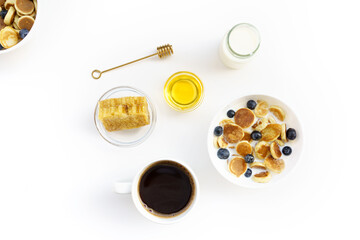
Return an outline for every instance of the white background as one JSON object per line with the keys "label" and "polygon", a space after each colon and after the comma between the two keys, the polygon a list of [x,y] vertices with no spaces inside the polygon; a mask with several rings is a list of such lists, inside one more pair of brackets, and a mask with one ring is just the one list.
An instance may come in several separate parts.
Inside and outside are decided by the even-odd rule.
{"label": "white background", "polygon": [[[284,0],[262,1],[187,1],[123,1],[107,0],[49,1],[39,0],[40,8],[37,30],[29,43],[13,52],[0,56],[0,239],[184,239],[188,238],[233,239],[263,239],[346,238],[357,234],[359,210],[359,122],[357,89],[353,83],[359,80],[359,14],[354,1],[342,1],[340,6],[333,1],[292,1]],[[270,188],[253,190],[241,188],[226,182],[215,170],[209,160],[206,145],[206,136],[211,119],[218,109],[237,97],[255,93],[268,94],[283,100],[297,113],[303,126],[305,143],[300,164],[285,181]],[[187,162],[197,174],[201,187],[201,199],[189,218],[177,224],[165,226],[150,222],[137,212],[129,195],[113,194],[113,182],[130,179],[142,165],[166,155]],[[113,146],[103,140],[96,131],[93,121],[93,111],[98,98],[108,89],[123,85],[129,85],[141,89],[151,97],[157,108],[158,120],[155,130],[148,140],[138,147],[126,149]],[[256,58],[240,70],[228,70],[219,60],[217,50],[222,37],[231,27],[240,22],[249,22],[258,27],[262,37],[262,43]],[[163,84],[171,74],[181,70],[192,71],[201,78],[205,86],[205,100],[195,112],[177,113],[165,104],[162,93]],[[156,47],[168,43],[173,45],[175,54],[166,60],[150,59],[106,74],[97,82],[89,76],[93,68],[105,69],[153,52]]]}

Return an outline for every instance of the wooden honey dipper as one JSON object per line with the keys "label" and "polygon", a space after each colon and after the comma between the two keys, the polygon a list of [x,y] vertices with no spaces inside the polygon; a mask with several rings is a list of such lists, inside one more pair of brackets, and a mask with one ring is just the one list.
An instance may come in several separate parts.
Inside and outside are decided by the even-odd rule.
{"label": "wooden honey dipper", "polygon": [[158,58],[163,58],[167,56],[169,56],[173,54],[173,50],[172,45],[168,44],[165,45],[157,47],[157,52],[155,53],[139,59],[126,63],[112,68],[102,71],[95,69],[97,70],[92,71],[92,77],[97,80],[98,79],[100,78],[103,73],[128,65],[132,63],[137,62],[144,59],[157,55],[160,57]]}

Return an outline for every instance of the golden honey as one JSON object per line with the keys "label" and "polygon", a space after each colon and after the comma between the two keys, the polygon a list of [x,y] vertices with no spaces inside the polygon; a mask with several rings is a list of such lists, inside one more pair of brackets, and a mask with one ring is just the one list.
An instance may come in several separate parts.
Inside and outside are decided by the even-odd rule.
{"label": "golden honey", "polygon": [[201,81],[194,73],[188,72],[182,71],[184,72],[178,72],[172,75],[167,81],[164,88],[164,96],[169,106],[176,110],[181,111],[189,111],[193,110],[199,106],[203,98],[203,85]]}

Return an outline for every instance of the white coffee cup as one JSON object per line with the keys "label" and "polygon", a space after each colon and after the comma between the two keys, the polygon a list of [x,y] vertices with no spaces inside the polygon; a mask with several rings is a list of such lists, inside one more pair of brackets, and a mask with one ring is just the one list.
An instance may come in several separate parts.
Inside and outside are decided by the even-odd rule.
{"label": "white coffee cup", "polygon": [[[188,165],[183,162],[177,160],[167,159],[157,160],[153,161],[142,168],[135,176],[132,182],[115,182],[115,192],[122,194],[129,194],[131,193],[134,204],[137,209],[143,216],[152,221],[158,223],[164,224],[168,224],[177,222],[181,220],[188,215],[191,210],[195,205],[198,200],[199,196],[199,184],[197,179],[193,171]],[[190,175],[193,180],[193,189],[192,198],[189,203],[189,206],[181,213],[174,216],[169,216],[165,217],[156,215],[149,212],[143,205],[143,203],[140,197],[139,188],[139,183],[144,173],[148,170],[150,166],[163,161],[168,161],[173,162],[178,165],[180,165],[185,168]]]}

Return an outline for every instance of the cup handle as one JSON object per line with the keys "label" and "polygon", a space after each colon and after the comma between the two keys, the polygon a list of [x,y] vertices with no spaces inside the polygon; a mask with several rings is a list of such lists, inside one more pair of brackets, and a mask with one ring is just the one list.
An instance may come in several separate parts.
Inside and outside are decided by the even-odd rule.
{"label": "cup handle", "polygon": [[130,182],[116,182],[115,185],[115,192],[121,194],[127,194],[131,193],[132,183]]}

